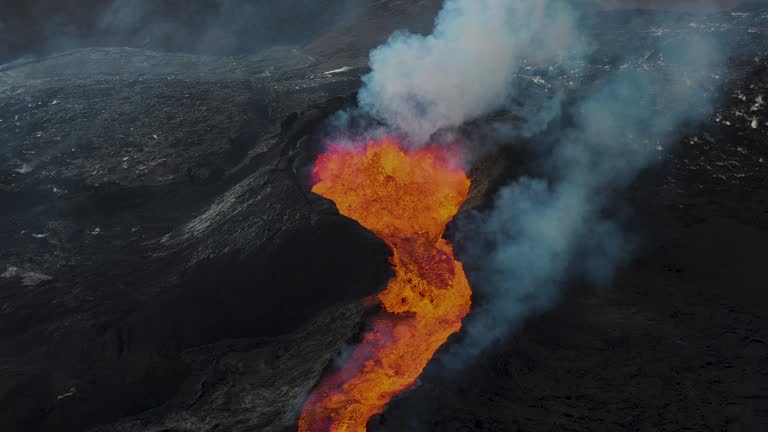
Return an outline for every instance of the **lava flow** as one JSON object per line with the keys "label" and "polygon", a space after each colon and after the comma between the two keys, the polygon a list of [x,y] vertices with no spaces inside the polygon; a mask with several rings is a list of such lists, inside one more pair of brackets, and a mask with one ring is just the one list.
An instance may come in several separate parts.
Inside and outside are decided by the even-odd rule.
{"label": "lava flow", "polygon": [[353,147],[335,146],[319,157],[313,172],[315,183],[312,191],[335,202],[341,214],[356,220],[385,241],[393,250],[392,264],[396,275],[378,297],[383,309],[369,322],[369,328],[343,368],[323,380],[304,406],[299,423],[299,432],[364,432],[369,419],[383,410],[392,397],[411,387],[439,347],[460,328],[463,317],[469,312],[471,291],[461,263],[455,260],[451,244],[441,238],[446,227],[467,197],[470,181],[463,170],[453,162],[451,151],[434,146],[407,152],[392,138]]}

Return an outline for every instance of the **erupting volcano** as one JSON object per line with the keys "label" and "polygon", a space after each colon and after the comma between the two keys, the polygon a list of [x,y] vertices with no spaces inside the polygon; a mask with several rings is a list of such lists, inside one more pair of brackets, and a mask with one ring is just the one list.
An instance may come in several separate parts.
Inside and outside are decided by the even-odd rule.
{"label": "erupting volcano", "polygon": [[383,309],[372,320],[362,342],[356,347],[346,365],[324,379],[305,404],[299,423],[299,432],[363,432],[370,417],[381,412],[392,397],[412,386],[439,347],[460,328],[462,319],[469,312],[471,291],[461,263],[455,260],[451,244],[441,238],[446,227],[467,197],[470,181],[450,150],[433,146],[411,151],[404,150],[396,140],[385,139],[352,147],[332,146],[318,160],[313,171],[315,183],[312,191],[336,202],[339,212],[357,221],[380,237],[392,248],[395,276],[378,296]]}

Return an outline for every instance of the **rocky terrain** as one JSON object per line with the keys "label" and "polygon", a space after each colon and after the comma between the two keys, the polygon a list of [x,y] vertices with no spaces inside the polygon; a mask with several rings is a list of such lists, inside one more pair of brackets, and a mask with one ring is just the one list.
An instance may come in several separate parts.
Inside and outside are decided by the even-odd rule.
{"label": "rocky terrain", "polygon": [[[399,25],[426,32],[438,2],[375,2],[365,21],[342,22],[301,47],[277,47],[243,57],[211,57],[125,48],[80,49],[0,67],[0,365],[0,429],[11,431],[292,431],[299,407],[328,365],[359,332],[365,311],[360,300],[381,288],[389,276],[387,246],[354,222],[340,216],[332,203],[308,193],[307,169],[322,146],[327,119],[341,108],[353,105],[368,51]],[[668,67],[645,48],[656,38],[715,31],[727,33],[732,44],[727,73],[717,78],[725,89],[709,122],[686,129],[676,146],[659,149],[659,164],[635,183],[628,198],[632,228],[644,242],[610,287],[597,288],[577,280],[554,309],[535,317],[463,371],[448,371],[437,360],[419,383],[370,424],[374,431],[702,430],[761,431],[768,425],[768,277],[764,247],[768,240],[768,9],[751,8],[702,16],[675,15],[664,27],[650,26],[633,14],[630,26],[603,26],[595,37],[603,43],[591,63],[562,77],[535,70],[521,71],[521,79],[533,92],[588,83],[611,67],[616,48],[632,53],[630,67]],[[518,163],[513,152],[503,150],[473,168],[474,188],[468,206],[482,206]]]}
{"label": "rocky terrain", "polygon": [[[256,58],[223,60],[122,49],[79,50],[5,72],[2,102],[2,216],[3,378],[3,419],[11,430],[62,429],[76,430],[154,407],[172,396],[190,373],[187,350],[195,348],[198,357],[212,355],[203,346],[246,336],[248,348],[265,344],[252,338],[276,337],[305,325],[319,312],[336,305],[325,317],[361,313],[343,304],[373,293],[388,279],[387,248],[355,223],[339,216],[332,204],[308,193],[302,169],[311,158],[313,130],[318,130],[323,119],[349,102],[336,96],[353,92],[357,80],[321,76],[311,79],[311,86],[287,75],[306,66],[308,57],[289,49]],[[338,338],[353,329],[355,320],[346,320],[337,332],[321,331],[318,338]],[[304,373],[290,386],[293,399],[311,384]],[[303,369],[315,364],[315,376],[325,365],[322,356],[300,364]]]}

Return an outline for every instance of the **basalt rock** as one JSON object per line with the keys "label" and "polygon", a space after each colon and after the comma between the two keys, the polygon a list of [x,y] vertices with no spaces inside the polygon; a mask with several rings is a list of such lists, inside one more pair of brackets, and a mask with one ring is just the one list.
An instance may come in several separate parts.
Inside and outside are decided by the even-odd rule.
{"label": "basalt rock", "polygon": [[[348,102],[345,96],[357,80],[331,77],[283,78],[306,65],[306,58],[290,50],[255,58],[225,60],[124,49],[80,50],[5,71],[0,94],[2,181],[0,219],[0,286],[2,294],[0,425],[5,430],[76,430],[126,417],[163,404],[202,372],[199,365],[229,346],[263,347],[265,357],[289,355],[291,360],[271,360],[292,385],[283,396],[295,401],[347,337],[357,320],[343,318],[361,312],[349,304],[376,291],[389,279],[388,249],[378,238],[337,213],[332,203],[308,193],[305,166],[295,166],[297,156],[309,162],[319,147],[313,136],[324,120]],[[331,323],[312,327],[286,341],[269,341],[307,325],[312,318]],[[296,354],[300,342],[315,349]],[[305,91],[293,94],[299,84]]]}

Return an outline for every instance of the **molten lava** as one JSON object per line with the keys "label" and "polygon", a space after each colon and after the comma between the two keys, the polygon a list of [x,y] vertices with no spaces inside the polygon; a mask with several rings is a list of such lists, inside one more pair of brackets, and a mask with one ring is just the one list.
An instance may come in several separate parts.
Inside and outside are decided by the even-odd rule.
{"label": "molten lava", "polygon": [[449,149],[433,147],[406,152],[395,140],[385,139],[350,148],[337,145],[319,157],[313,172],[315,183],[312,191],[334,201],[342,214],[354,219],[384,240],[393,250],[392,264],[396,274],[379,297],[383,310],[371,321],[369,329],[342,369],[324,379],[305,404],[299,423],[299,432],[364,432],[369,418],[382,411],[391,398],[412,386],[436,351],[450,335],[460,330],[463,317],[469,312],[471,291],[461,263],[454,259],[452,245],[441,238],[446,226],[466,199],[470,183],[464,171],[453,162]]}

